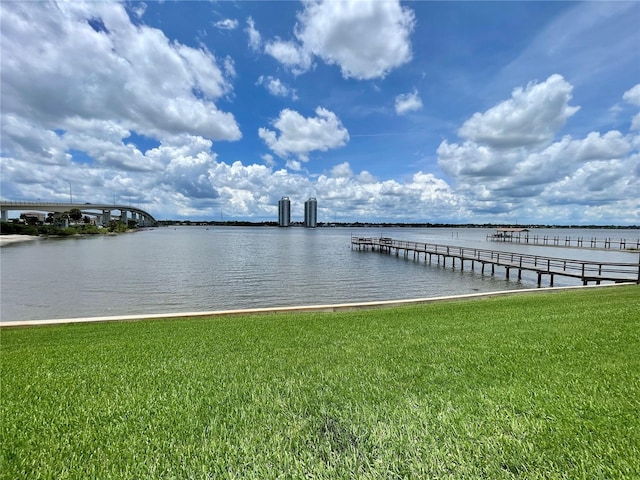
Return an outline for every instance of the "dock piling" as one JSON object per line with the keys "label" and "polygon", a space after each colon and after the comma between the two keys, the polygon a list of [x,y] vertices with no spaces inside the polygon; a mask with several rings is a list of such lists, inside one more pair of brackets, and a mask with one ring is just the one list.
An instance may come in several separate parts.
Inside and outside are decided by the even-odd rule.
{"label": "dock piling", "polygon": [[522,271],[529,271],[537,274],[537,285],[541,287],[543,274],[549,275],[550,286],[554,285],[556,275],[578,279],[586,286],[591,280],[599,284],[603,282],[631,282],[640,284],[640,254],[637,263],[608,262],[577,260],[474,248],[411,242],[395,240],[388,238],[359,237],[351,236],[351,249],[369,250],[390,254],[395,249],[395,255],[399,256],[401,249],[406,260],[412,252],[414,261],[420,261],[420,253],[424,254],[425,262],[432,263],[432,256],[435,255],[439,267],[442,258],[442,266],[446,267],[447,258],[451,258],[451,266],[455,271],[456,265],[456,259],[460,260],[460,270],[464,271],[464,260],[471,260],[471,271],[475,271],[475,261],[481,262],[481,274],[485,275],[485,266],[491,265],[491,275],[494,276],[496,265],[505,267],[505,276],[508,281],[511,276],[510,271],[513,267],[518,269],[517,280],[522,280]]}

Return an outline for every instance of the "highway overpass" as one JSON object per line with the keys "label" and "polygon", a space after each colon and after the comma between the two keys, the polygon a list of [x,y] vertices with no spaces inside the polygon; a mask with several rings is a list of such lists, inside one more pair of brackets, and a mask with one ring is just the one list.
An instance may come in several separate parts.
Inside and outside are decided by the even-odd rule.
{"label": "highway overpass", "polygon": [[142,209],[128,205],[109,204],[97,203],[81,203],[46,202],[34,201],[24,202],[0,200],[0,204],[1,218],[3,222],[8,221],[10,211],[24,212],[33,211],[42,212],[63,213],[75,209],[80,210],[83,214],[97,217],[97,224],[107,225],[112,218],[112,212],[118,211],[120,220],[126,224],[129,220],[135,220],[140,227],[148,226],[152,226],[156,223],[156,219],[149,213]]}

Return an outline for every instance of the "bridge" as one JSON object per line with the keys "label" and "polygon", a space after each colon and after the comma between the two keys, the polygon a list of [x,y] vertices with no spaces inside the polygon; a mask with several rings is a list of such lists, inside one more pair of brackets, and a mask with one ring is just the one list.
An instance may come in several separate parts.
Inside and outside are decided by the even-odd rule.
{"label": "bridge", "polygon": [[31,211],[62,213],[67,212],[73,209],[78,209],[84,214],[96,216],[98,224],[106,225],[112,220],[112,211],[119,211],[119,221],[126,223],[130,220],[137,221],[138,225],[142,227],[152,226],[156,224],[156,219],[149,213],[142,209],[128,205],[109,204],[99,203],[72,203],[29,201],[21,202],[0,200],[0,209],[2,222],[8,221],[8,216],[10,211],[21,211],[19,212]]}
{"label": "bridge", "polygon": [[541,287],[542,275],[548,275],[552,287],[555,276],[563,276],[581,280],[584,286],[593,281],[598,285],[602,282],[624,283],[631,282],[640,284],[640,259],[636,262],[611,262],[576,260],[503,251],[406,241],[383,237],[379,238],[351,236],[351,247],[360,250],[377,250],[381,253],[394,254],[398,257],[401,251],[406,259],[412,254],[414,260],[419,260],[421,253],[431,264],[432,257],[436,257],[438,265],[446,266],[446,262],[450,259],[452,268],[455,269],[457,260],[462,271],[466,261],[474,272],[476,263],[481,264],[481,273],[485,274],[485,267],[490,267],[493,276],[497,266],[505,268],[506,279],[509,279],[511,270],[517,270],[518,280],[521,280],[523,270],[537,273],[537,284]]}

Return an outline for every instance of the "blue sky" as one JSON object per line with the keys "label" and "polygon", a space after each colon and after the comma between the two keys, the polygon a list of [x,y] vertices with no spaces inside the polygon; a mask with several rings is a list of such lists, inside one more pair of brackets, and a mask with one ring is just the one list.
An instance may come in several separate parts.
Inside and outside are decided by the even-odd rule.
{"label": "blue sky", "polygon": [[318,199],[319,220],[481,223],[640,224],[640,2],[404,2],[344,2],[3,2],[0,12],[2,156],[0,194],[5,200],[68,200],[70,183],[76,201],[132,203],[162,218],[276,220],[278,198],[291,197],[293,219],[302,220],[303,202],[312,195]]}

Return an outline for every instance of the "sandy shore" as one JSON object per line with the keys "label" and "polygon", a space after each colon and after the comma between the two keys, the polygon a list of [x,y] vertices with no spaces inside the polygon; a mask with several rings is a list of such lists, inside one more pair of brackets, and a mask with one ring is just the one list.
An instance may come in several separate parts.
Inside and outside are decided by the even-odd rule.
{"label": "sandy shore", "polygon": [[601,288],[607,288],[631,284],[605,284],[601,285],[549,287],[476,293],[436,297],[352,303],[338,304],[255,308],[231,310],[184,312],[107,316],[95,317],[69,318],[34,320],[0,321],[0,328],[8,327],[38,326],[64,324],[121,321],[130,321],[154,319],[212,317],[274,313],[292,313],[331,312],[355,310],[367,310],[376,308],[395,307],[406,305],[425,304],[436,302],[502,296],[508,296],[526,293],[533,294],[543,292],[552,292],[578,289]]}
{"label": "sandy shore", "polygon": [[12,244],[22,242],[36,240],[40,238],[36,236],[24,235],[17,235],[12,234],[8,235],[0,235],[0,247]]}

